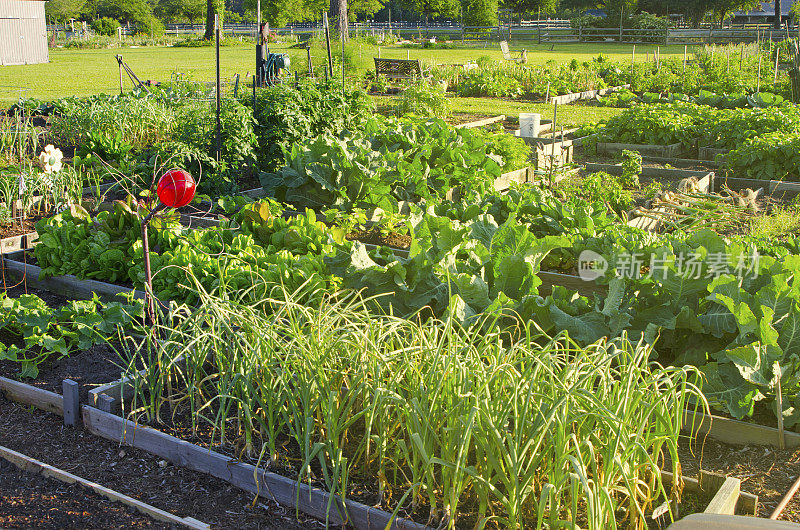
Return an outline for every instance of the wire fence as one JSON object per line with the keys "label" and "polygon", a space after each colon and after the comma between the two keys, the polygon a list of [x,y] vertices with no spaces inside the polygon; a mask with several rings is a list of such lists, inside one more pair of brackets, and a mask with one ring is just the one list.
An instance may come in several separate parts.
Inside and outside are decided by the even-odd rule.
{"label": "wire fence", "polygon": [[[635,43],[648,42],[683,44],[746,42],[762,40],[783,40],[799,35],[800,27],[788,23],[780,29],[774,29],[769,24],[748,23],[719,26],[707,24],[694,28],[680,24],[664,29],[605,28],[573,27],[570,20],[554,19],[520,20],[514,23],[491,26],[475,26],[463,25],[456,21],[444,21],[425,23],[404,21],[382,22],[373,21],[354,23],[350,25],[351,36],[363,36],[370,35],[381,37],[390,32],[401,37],[439,38],[464,41],[477,40],[498,40],[550,43],[617,42]],[[295,35],[301,38],[322,34],[325,30],[321,22],[303,22],[271,30],[278,35]],[[224,36],[256,38],[259,29],[255,23],[223,24],[222,32]],[[166,34],[176,36],[197,35],[205,33],[205,24],[167,24]],[[47,25],[48,33],[63,34],[68,38],[86,35],[80,25]],[[136,35],[136,25],[120,26],[118,37]]]}

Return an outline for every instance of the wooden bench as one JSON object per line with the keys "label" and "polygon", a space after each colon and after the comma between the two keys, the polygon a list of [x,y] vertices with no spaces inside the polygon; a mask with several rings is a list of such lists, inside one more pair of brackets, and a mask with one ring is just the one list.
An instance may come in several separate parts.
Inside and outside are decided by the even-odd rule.
{"label": "wooden bench", "polygon": [[376,76],[382,75],[391,79],[413,79],[419,77],[423,77],[419,59],[413,60],[374,58]]}
{"label": "wooden bench", "polygon": [[516,62],[522,64],[527,64],[527,50],[523,49],[521,52],[519,57],[514,57],[511,55],[507,41],[504,40],[500,42],[500,47],[503,54],[504,60]]}

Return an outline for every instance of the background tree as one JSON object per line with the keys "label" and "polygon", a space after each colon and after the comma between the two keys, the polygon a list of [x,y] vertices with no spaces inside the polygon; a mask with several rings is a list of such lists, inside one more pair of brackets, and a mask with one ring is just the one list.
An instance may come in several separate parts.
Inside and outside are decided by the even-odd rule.
{"label": "background tree", "polygon": [[781,0],[775,0],[774,5],[775,10],[775,14],[773,24],[774,29],[781,29],[781,21],[782,9]]}
{"label": "background tree", "polygon": [[335,35],[340,38],[345,42],[349,41],[349,28],[348,5],[347,0],[330,0],[329,19],[329,23],[332,25]]}
{"label": "background tree", "polygon": [[166,22],[170,22],[189,21],[192,25],[197,20],[202,19],[206,8],[206,0],[159,0],[154,9],[154,14]]}
{"label": "background tree", "polygon": [[464,0],[462,4],[463,20],[464,25],[471,26],[496,26],[498,22],[498,4],[497,0]]}
{"label": "background tree", "polygon": [[[322,12],[329,8],[328,0],[262,0],[261,5],[262,22],[269,23],[270,28],[284,27],[287,23],[311,20],[319,20]],[[257,0],[244,0],[241,8],[251,17],[254,23],[257,17]]]}
{"label": "background tree", "polygon": [[735,11],[746,11],[754,9],[761,6],[761,0],[707,0],[708,6],[707,10],[711,12],[714,21],[720,22],[720,26],[728,16]]}
{"label": "background tree", "polygon": [[348,7],[350,18],[365,17],[371,17],[383,9],[385,4],[382,0],[348,0]]}
{"label": "background tree", "polygon": [[222,26],[224,18],[224,0],[207,0],[206,5],[206,24],[205,28],[204,39],[208,40],[214,38],[215,20],[215,15],[218,15],[219,23]]}
{"label": "background tree", "polygon": [[71,18],[77,18],[80,14],[85,4],[85,0],[51,0],[45,3],[45,7],[46,17],[53,22],[63,23],[67,21]]}
{"label": "background tree", "polygon": [[[530,16],[535,16],[538,12],[542,15],[548,15],[556,13],[559,8],[559,4],[565,4],[557,0],[502,0],[502,7],[511,8],[515,14],[520,13],[524,13]],[[589,2],[590,6],[594,2]],[[569,6],[564,6],[568,8]]]}
{"label": "background tree", "polygon": [[145,0],[99,0],[96,7],[98,16],[111,18],[129,23],[138,24],[145,24],[150,23],[154,16],[151,5]]}
{"label": "background tree", "polygon": [[430,18],[437,18],[441,17],[456,18],[460,16],[461,6],[458,0],[409,0],[406,5],[415,12],[421,15],[427,23]]}

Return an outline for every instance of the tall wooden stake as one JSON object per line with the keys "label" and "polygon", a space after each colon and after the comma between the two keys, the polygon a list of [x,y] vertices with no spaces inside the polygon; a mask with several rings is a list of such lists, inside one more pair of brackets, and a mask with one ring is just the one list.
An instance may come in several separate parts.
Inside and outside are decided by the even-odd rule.
{"label": "tall wooden stake", "polygon": [[777,83],[779,64],[780,53],[780,49],[781,48],[777,47],[775,48],[776,54],[774,71],[774,75],[773,84]]}
{"label": "tall wooden stake", "polygon": [[328,58],[328,66],[327,73],[331,78],[333,77],[332,56],[330,39],[329,24],[327,12],[323,12],[323,24],[325,33],[326,43]]}
{"label": "tall wooden stake", "polygon": [[762,59],[762,55],[760,52],[760,47],[759,50],[759,59],[758,63],[757,84],[757,88],[756,93],[760,92],[760,83],[761,73]]}
{"label": "tall wooden stake", "polygon": [[688,46],[684,46],[683,63],[683,73],[685,76],[686,70],[687,58]]}
{"label": "tall wooden stake", "polygon": [[216,158],[217,162],[221,162],[221,87],[220,64],[220,40],[221,28],[219,22],[219,16],[215,14],[216,53]]}

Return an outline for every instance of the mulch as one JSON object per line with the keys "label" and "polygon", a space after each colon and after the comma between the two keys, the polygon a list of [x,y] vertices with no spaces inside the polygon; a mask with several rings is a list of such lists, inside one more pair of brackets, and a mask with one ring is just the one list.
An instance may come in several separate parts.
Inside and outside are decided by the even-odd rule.
{"label": "mulch", "polygon": [[11,225],[0,225],[0,239],[3,239],[30,233],[35,231],[35,224],[37,220],[41,218],[41,216],[37,216],[32,218],[27,218],[23,220],[19,219],[14,220]]}
{"label": "mulch", "polygon": [[[800,473],[800,448],[781,450],[773,447],[749,445],[745,446],[736,446],[724,444],[710,438],[701,439],[694,444],[682,443],[679,449],[680,462],[685,476],[698,477],[700,469],[741,479],[741,491],[759,496],[758,517],[768,518]],[[800,522],[800,495],[796,495],[780,516],[780,520],[796,522]]]}
{"label": "mulch", "polygon": [[124,505],[105,498],[76,484],[68,484],[33,473],[21,470],[4,459],[0,460],[0,527],[26,529],[31,528],[42,529],[127,528],[170,528],[170,525],[159,522]]}
{"label": "mulch", "polygon": [[[0,397],[0,444],[46,463],[147,503],[181,517],[192,517],[218,528],[245,529],[284,529],[323,528],[324,524],[301,514],[299,521],[292,510],[247,493],[219,479],[172,465],[149,453],[94,436],[82,430],[64,426],[60,417],[37,410],[27,409]],[[124,525],[109,524],[103,527],[123,527]]]}

